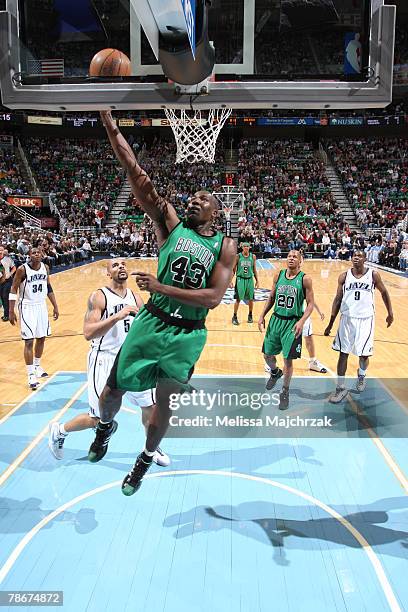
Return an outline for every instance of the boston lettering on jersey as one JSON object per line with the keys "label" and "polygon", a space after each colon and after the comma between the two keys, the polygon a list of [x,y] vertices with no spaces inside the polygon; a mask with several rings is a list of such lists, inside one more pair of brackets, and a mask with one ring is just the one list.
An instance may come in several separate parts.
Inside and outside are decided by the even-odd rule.
{"label": "boston lettering on jersey", "polygon": [[174,250],[176,252],[184,252],[188,253],[193,256],[208,269],[213,264],[215,259],[213,254],[207,247],[192,240],[188,238],[179,237]]}
{"label": "boston lettering on jersey", "polygon": [[277,288],[277,295],[284,294],[288,296],[292,296],[295,297],[297,296],[298,289],[292,285],[279,285]]}

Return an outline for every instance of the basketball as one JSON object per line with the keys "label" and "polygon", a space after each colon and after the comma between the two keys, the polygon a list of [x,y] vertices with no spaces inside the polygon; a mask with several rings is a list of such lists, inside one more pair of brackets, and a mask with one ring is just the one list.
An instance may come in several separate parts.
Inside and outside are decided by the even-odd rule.
{"label": "basketball", "polygon": [[131,76],[131,63],[129,58],[124,53],[116,49],[108,48],[102,50],[95,54],[90,64],[89,71],[89,75],[92,77],[108,77]]}

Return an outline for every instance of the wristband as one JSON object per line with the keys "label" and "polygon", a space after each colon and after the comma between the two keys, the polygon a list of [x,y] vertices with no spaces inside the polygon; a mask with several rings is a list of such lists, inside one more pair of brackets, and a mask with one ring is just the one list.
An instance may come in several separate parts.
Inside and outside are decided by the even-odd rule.
{"label": "wristband", "polygon": [[17,294],[11,293],[9,293],[9,300],[17,300],[17,296],[18,298]]}

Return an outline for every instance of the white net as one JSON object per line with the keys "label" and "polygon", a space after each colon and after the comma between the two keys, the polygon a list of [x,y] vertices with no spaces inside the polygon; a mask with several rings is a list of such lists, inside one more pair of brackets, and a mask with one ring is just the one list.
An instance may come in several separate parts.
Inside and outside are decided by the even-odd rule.
{"label": "white net", "polygon": [[176,163],[180,163],[184,161],[191,163],[196,163],[201,161],[213,163],[215,159],[216,145],[217,139],[221,130],[233,110],[228,108],[216,109],[211,109],[207,111],[198,110],[172,109],[165,108],[165,113],[174,133],[177,146]]}
{"label": "white net", "polygon": [[231,205],[225,205],[224,203],[223,208],[224,215],[227,221],[229,221],[231,216],[231,213],[233,209],[233,206]]}

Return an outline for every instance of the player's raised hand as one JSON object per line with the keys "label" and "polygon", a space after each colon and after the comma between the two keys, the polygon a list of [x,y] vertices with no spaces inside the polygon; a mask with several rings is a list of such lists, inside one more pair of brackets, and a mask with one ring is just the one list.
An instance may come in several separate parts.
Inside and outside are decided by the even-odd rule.
{"label": "player's raised hand", "polygon": [[129,316],[136,315],[139,309],[136,305],[125,305],[116,315],[116,317],[118,321],[126,318]]}
{"label": "player's raised hand", "polygon": [[394,320],[394,318],[392,314],[388,314],[388,316],[386,318],[387,328],[389,328],[392,324]]}
{"label": "player's raised hand", "polygon": [[110,123],[113,122],[113,118],[110,110],[106,110],[108,111],[100,111],[100,114],[103,125],[105,126]]}
{"label": "player's raised hand", "polygon": [[258,328],[261,333],[264,333],[265,329],[265,321],[264,317],[261,316],[258,321]]}
{"label": "player's raised hand", "polygon": [[142,272],[136,272],[131,274],[135,276],[137,285],[138,285],[139,289],[150,292],[151,293],[155,293],[159,292],[161,284],[156,277],[150,274]]}

